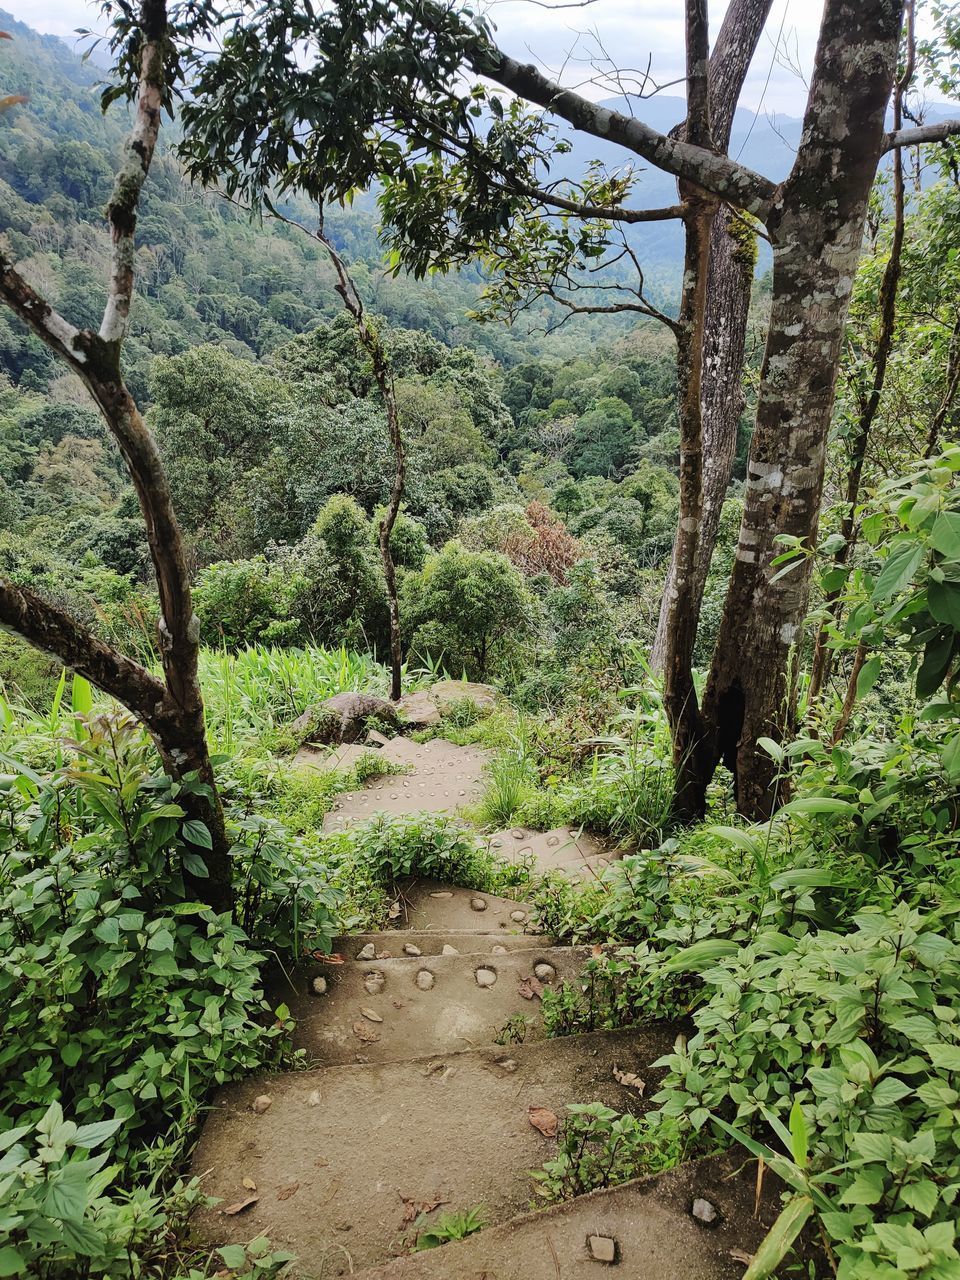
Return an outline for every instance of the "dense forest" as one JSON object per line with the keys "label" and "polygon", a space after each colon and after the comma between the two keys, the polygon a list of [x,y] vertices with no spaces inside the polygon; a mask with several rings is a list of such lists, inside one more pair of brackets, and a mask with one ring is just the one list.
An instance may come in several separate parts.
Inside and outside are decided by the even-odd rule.
{"label": "dense forest", "polygon": [[[272,5],[105,5],[106,40],[79,52],[0,13],[0,632],[0,1277],[67,1277],[496,1276],[479,1240],[506,1230],[525,1259],[521,1209],[634,1186],[654,1198],[692,1171],[676,1237],[691,1229],[703,1276],[934,1280],[960,1276],[960,884],[957,865],[960,716],[960,5],[827,0],[802,124],[755,129],[737,103],[772,9],[771,0],[731,0],[712,44],[703,0],[685,3],[686,99],[648,100],[605,52],[593,66],[609,97],[597,103],[504,53],[487,21],[435,0],[282,0]],[[449,942],[416,981],[422,997],[470,951],[469,985],[493,989],[507,952],[533,942],[551,955],[518,981],[522,1005],[485,1037],[532,1065],[539,1036],[557,1053],[616,1053],[617,1106],[587,1071],[555,1106],[522,1112],[544,1144],[504,1201],[400,1191],[404,1228],[385,1253],[362,1214],[322,1238],[258,1201],[269,1172],[236,1174],[229,1208],[201,1166],[218,1107],[265,1125],[293,1072],[334,1089],[337,1071],[394,1062],[380,1004],[358,1006],[347,1057],[318,1057],[310,1026],[363,959],[361,1000],[379,996],[391,964],[423,964],[437,927]],[[465,911],[501,910],[516,939],[433,924],[384,954],[422,880],[441,901],[465,891]],[[673,1274],[590,1225],[576,1280],[601,1261],[648,1280]],[[750,1184],[751,1213],[695,1188],[731,1161]],[[590,873],[542,860],[538,835],[590,849]],[[420,809],[404,798],[434,785],[435,752],[465,774]],[[418,1078],[426,1055],[479,1051],[424,1035]],[[524,1280],[562,1274],[541,1245]],[[728,1250],[709,1243],[717,1203]]]}

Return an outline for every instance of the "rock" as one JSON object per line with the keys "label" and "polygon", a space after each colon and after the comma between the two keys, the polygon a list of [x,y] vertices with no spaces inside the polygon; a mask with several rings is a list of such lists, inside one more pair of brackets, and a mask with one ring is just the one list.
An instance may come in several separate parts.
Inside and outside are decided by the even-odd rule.
{"label": "rock", "polygon": [[311,989],[314,995],[323,996],[327,993],[328,987],[328,983],[326,978],[322,976],[313,977],[311,984]]}
{"label": "rock", "polygon": [[476,912],[482,912],[486,910],[488,905],[485,899],[478,897],[473,897],[470,902],[471,909]]}
{"label": "rock", "polygon": [[320,1105],[321,1099],[321,1095],[320,1091],[315,1089],[310,1092],[307,1099],[308,1106],[314,1107]]}
{"label": "rock", "polygon": [[453,898],[452,892],[444,891],[430,892],[430,898],[438,900],[448,900]]}
{"label": "rock", "polygon": [[412,943],[405,943],[403,946],[403,952],[409,956],[421,956],[423,951]]}
{"label": "rock", "polygon": [[444,944],[442,948],[441,955],[448,956],[456,956],[460,955],[459,950],[449,944]]}
{"label": "rock", "polygon": [[510,919],[517,923],[525,923],[527,919],[527,913],[517,910],[510,913]]}
{"label": "rock", "polygon": [[519,829],[513,829],[510,834],[514,840],[521,841],[526,839],[526,831]]}
{"label": "rock", "polygon": [[491,947],[491,954],[507,954],[507,948],[501,945],[495,945]]}
{"label": "rock", "polygon": [[365,735],[369,718],[375,718],[399,729],[399,721],[395,704],[375,695],[352,692],[342,692],[317,705],[309,708],[288,728],[299,744],[307,743],[336,744],[357,742]]}
{"label": "rock", "polygon": [[534,966],[534,973],[538,980],[544,983],[549,983],[555,978],[556,972],[552,965],[545,962],[540,962]]}
{"label": "rock", "polygon": [[416,984],[419,989],[423,991],[431,990],[435,983],[435,977],[433,973],[425,969],[419,971],[416,977]]}
{"label": "rock", "polygon": [[475,975],[477,984],[482,988],[491,988],[497,981],[497,973],[492,969],[481,967],[476,970]]}
{"label": "rock", "polygon": [[382,972],[378,971],[372,971],[365,976],[363,985],[368,994],[375,995],[383,991],[385,984],[385,978]]}
{"label": "rock", "polygon": [[408,694],[401,698],[396,705],[397,710],[405,726],[412,729],[432,728],[438,726],[441,721],[441,714],[432,698],[424,691]]}
{"label": "rock", "polygon": [[718,1212],[715,1206],[708,1200],[704,1198],[696,1198],[693,1202],[691,1209],[692,1216],[699,1221],[706,1225],[713,1225],[718,1219]]}
{"label": "rock", "polygon": [[366,739],[366,743],[374,746],[381,747],[389,745],[390,739],[376,730],[372,730],[367,733]]}
{"label": "rock", "polygon": [[367,961],[375,959],[376,955],[376,950],[374,942],[369,942],[362,947],[355,957],[359,961]]}
{"label": "rock", "polygon": [[272,1098],[268,1095],[263,1094],[256,1097],[252,1104],[252,1108],[257,1115],[263,1114],[272,1106]]}
{"label": "rock", "polygon": [[597,1261],[610,1264],[616,1262],[617,1245],[616,1240],[610,1237],[595,1235],[590,1235],[587,1242],[591,1257]]}

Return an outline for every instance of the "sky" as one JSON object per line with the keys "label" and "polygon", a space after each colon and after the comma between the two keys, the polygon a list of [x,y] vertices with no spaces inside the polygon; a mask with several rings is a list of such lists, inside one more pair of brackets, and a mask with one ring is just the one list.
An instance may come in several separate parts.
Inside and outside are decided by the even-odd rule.
{"label": "sky", "polygon": [[[489,17],[497,27],[499,44],[514,56],[533,62],[594,98],[611,97],[617,89],[583,82],[596,74],[590,64],[599,46],[615,52],[619,66],[646,70],[649,61],[654,82],[663,86],[683,75],[683,0],[593,0],[587,4],[560,0],[487,0]],[[823,0],[774,0],[770,18],[740,103],[751,110],[802,116],[805,96],[803,73],[808,73],[812,61]],[[77,28],[101,29],[99,5],[82,0],[0,0],[0,7],[36,29],[72,40]],[[710,8],[713,30],[719,26],[727,0],[713,0]],[[681,84],[661,90],[675,96],[683,95]]]}

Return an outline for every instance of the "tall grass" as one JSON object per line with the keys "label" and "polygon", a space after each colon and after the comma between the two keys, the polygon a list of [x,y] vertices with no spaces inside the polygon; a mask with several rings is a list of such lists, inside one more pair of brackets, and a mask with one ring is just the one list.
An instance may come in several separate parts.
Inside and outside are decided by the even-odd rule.
{"label": "tall grass", "polygon": [[216,750],[232,753],[239,748],[248,749],[259,741],[269,748],[272,737],[310,706],[343,691],[361,691],[385,694],[389,687],[389,675],[385,667],[368,656],[342,648],[284,649],[257,645],[234,653],[205,649],[200,654],[200,678],[205,702],[208,731]]}

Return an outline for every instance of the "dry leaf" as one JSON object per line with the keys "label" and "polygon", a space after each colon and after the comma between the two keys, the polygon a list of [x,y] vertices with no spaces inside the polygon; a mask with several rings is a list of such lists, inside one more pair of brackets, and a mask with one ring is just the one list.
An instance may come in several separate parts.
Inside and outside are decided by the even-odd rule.
{"label": "dry leaf", "polygon": [[377,1012],[367,1007],[361,1007],[361,1012],[363,1017],[374,1023],[382,1023],[383,1019]]}
{"label": "dry leaf", "polygon": [[518,994],[526,1000],[541,999],[544,990],[544,986],[534,975],[529,977],[521,978],[518,982]]}
{"label": "dry leaf", "polygon": [[256,1191],[257,1187],[255,1181],[247,1175],[242,1180],[242,1184],[244,1188],[250,1191]]}
{"label": "dry leaf", "polygon": [[240,1213],[259,1201],[259,1195],[251,1195],[220,1211],[225,1215],[232,1216]]}
{"label": "dry leaf", "polygon": [[644,1080],[635,1073],[622,1071],[618,1068],[614,1066],[613,1073],[614,1079],[623,1086],[635,1089],[642,1096],[646,1088]]}
{"label": "dry leaf", "polygon": [[387,950],[375,953],[378,960],[383,960],[392,958],[392,953]]}
{"label": "dry leaf", "polygon": [[353,1025],[353,1031],[357,1038],[366,1043],[374,1043],[380,1040],[380,1034],[365,1023],[357,1021]]}
{"label": "dry leaf", "polygon": [[738,1248],[729,1249],[729,1256],[734,1260],[748,1266],[753,1262],[754,1256],[747,1252]]}
{"label": "dry leaf", "polygon": [[256,1114],[263,1114],[272,1106],[272,1098],[268,1095],[258,1095],[252,1104],[252,1108]]}
{"label": "dry leaf", "polygon": [[299,1189],[299,1182],[294,1182],[281,1189],[277,1194],[277,1201],[284,1201],[292,1197]]}
{"label": "dry leaf", "polygon": [[345,961],[344,957],[338,953],[325,954],[319,951],[313,951],[312,955],[314,959],[320,962],[333,965],[343,965]]}
{"label": "dry leaf", "polygon": [[528,1108],[528,1117],[531,1125],[547,1138],[551,1138],[557,1136],[559,1121],[555,1113],[545,1107],[533,1105]]}
{"label": "dry leaf", "polygon": [[389,908],[387,914],[389,920],[397,919],[401,913],[401,907],[399,901],[395,901]]}
{"label": "dry leaf", "polygon": [[592,955],[595,957],[601,956],[603,953],[603,948],[602,944],[594,944],[592,947]]}
{"label": "dry leaf", "polygon": [[400,1197],[404,1205],[404,1211],[400,1226],[401,1230],[412,1223],[420,1213],[428,1213],[432,1212],[442,1205],[448,1203],[437,1194],[433,1200],[418,1201],[413,1198],[404,1197],[401,1193]]}

